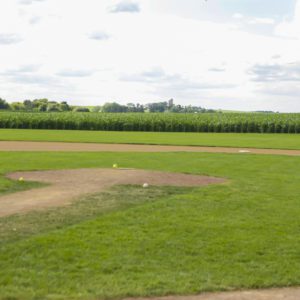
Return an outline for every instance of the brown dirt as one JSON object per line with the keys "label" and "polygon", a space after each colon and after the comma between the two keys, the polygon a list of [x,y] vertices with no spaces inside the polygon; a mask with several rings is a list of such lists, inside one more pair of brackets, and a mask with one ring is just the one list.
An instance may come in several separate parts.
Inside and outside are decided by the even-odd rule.
{"label": "brown dirt", "polygon": [[300,288],[283,288],[281,289],[254,290],[246,291],[227,292],[221,293],[209,293],[200,295],[192,296],[171,296],[165,297],[143,298],[133,298],[135,299],[129,298],[125,300],[300,300]]}
{"label": "brown dirt", "polygon": [[54,207],[68,205],[75,199],[83,195],[100,192],[114,185],[129,184],[137,184],[142,186],[145,182],[150,185],[179,186],[199,186],[224,182],[224,179],[202,176],[177,173],[170,173],[154,171],[127,169],[78,169],[76,170],[35,171],[33,172],[20,172],[9,174],[8,178],[17,180],[22,176],[25,180],[42,182],[52,184],[49,186],[37,189],[19,192],[13,194],[5,195],[0,197],[0,217],[6,216],[18,213],[23,213],[34,210],[39,210]]}
{"label": "brown dirt", "polygon": [[300,150],[291,150],[269,149],[239,148],[215,147],[185,146],[172,146],[150,145],[117,144],[107,144],[85,143],[74,143],[52,142],[31,142],[9,141],[0,141],[0,151],[48,151],[85,152],[201,152],[224,153],[238,153],[242,155],[247,154],[264,154],[281,155],[300,156]]}

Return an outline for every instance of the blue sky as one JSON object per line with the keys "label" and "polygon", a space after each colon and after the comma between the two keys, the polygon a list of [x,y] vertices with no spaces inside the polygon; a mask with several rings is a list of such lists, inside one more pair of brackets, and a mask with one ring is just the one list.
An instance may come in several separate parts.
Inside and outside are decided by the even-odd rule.
{"label": "blue sky", "polygon": [[41,97],[83,105],[100,105],[108,101],[148,103],[150,101],[161,101],[174,98],[176,103],[197,105],[217,109],[293,111],[300,111],[300,0],[115,0],[0,0],[0,97],[5,98],[10,102]]}
{"label": "blue sky", "polygon": [[212,19],[216,21],[227,20],[231,18],[233,14],[239,13],[249,17],[272,18],[280,21],[284,18],[290,18],[293,16],[295,7],[297,0],[210,0],[206,1],[196,0],[162,0],[160,1],[154,0],[152,6],[154,8],[158,11],[171,12],[179,15],[201,19]]}
{"label": "blue sky", "polygon": [[281,18],[287,16],[291,17],[293,15],[295,6],[296,4],[296,0],[219,0],[215,1],[223,10],[225,12],[230,15],[237,12],[247,15],[251,16],[262,17],[271,17],[269,18],[276,17]]}

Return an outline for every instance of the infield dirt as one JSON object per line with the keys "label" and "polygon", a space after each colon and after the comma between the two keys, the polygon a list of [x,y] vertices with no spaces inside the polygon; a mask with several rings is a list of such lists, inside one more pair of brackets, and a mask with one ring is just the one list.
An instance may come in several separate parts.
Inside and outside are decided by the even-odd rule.
{"label": "infield dirt", "polygon": [[46,209],[52,207],[63,206],[68,205],[78,198],[84,195],[100,192],[115,185],[124,185],[128,184],[141,185],[141,189],[144,183],[157,186],[180,186],[191,187],[222,183],[226,180],[225,179],[203,176],[193,175],[178,173],[171,173],[131,169],[76,169],[74,170],[34,171],[35,172],[18,172],[7,175],[8,178],[16,180],[22,177],[27,181],[35,181],[50,184],[48,186],[41,188],[19,192],[2,196],[0,198],[0,217],[6,216],[18,213],[25,213],[29,211]]}
{"label": "infield dirt", "polygon": [[198,152],[221,153],[237,153],[242,155],[245,154],[258,154],[279,155],[300,156],[300,150],[265,149],[247,148],[216,147],[185,146],[150,145],[128,144],[112,144],[90,143],[76,143],[54,142],[33,142],[11,141],[0,141],[0,151],[19,151],[23,152],[26,151],[32,152],[36,151],[57,152]]}

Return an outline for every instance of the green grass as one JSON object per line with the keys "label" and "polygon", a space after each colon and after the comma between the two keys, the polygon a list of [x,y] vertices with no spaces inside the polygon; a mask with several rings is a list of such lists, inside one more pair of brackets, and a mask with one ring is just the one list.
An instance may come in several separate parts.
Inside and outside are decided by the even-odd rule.
{"label": "green grass", "polygon": [[139,186],[127,185],[122,186],[116,186],[109,190],[102,193],[85,196],[76,201],[69,206],[49,209],[44,211],[31,212],[25,215],[16,215],[0,218],[0,245],[18,241],[34,235],[58,229],[92,219],[100,215],[105,213],[128,208],[134,205],[152,201],[175,194],[181,194],[187,191],[187,188],[179,187],[151,187],[144,189]]}
{"label": "green grass", "polygon": [[36,182],[20,182],[12,181],[8,179],[4,178],[1,178],[0,183],[0,195],[5,195],[3,194],[18,192],[30,189],[42,187],[46,185],[47,184]]}
{"label": "green grass", "polygon": [[0,129],[0,140],[15,141],[46,141],[69,142],[119,143],[140,144],[154,144],[177,145],[206,146],[242,147],[285,149],[300,149],[300,139],[298,135],[294,134],[280,134],[228,133],[182,133],[150,132],[122,132],[88,131],[47,130],[42,130]]}
{"label": "green grass", "polygon": [[[300,189],[299,157],[190,153],[34,153],[7,153],[0,155],[1,175],[9,171],[93,167],[109,167],[116,162],[121,166],[218,176],[227,178],[229,183],[185,190],[153,189],[154,198],[149,200],[150,194],[138,194],[138,188],[116,189],[109,193],[91,198],[62,210],[56,216],[55,211],[1,219],[3,224],[0,248],[0,299],[89,299],[122,298],[128,296],[148,296],[174,294],[193,294],[208,291],[300,285],[300,234],[299,207]],[[13,185],[15,189],[18,182],[1,192],[9,192]],[[115,205],[103,210],[112,200]]]}

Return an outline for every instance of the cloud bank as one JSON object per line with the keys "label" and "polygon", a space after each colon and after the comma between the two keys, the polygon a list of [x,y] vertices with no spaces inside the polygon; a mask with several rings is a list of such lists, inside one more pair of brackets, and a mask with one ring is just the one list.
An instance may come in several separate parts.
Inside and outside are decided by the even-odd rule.
{"label": "cloud bank", "polygon": [[277,1],[265,0],[264,5],[257,5],[258,1],[247,1],[243,2],[223,0],[215,1],[188,0],[184,1],[166,0],[138,0],[134,1],[104,0],[80,0],[72,1],[72,10],[68,0],[0,0],[0,65],[0,97],[13,101],[28,98],[47,97],[54,100],[66,99],[73,104],[98,105],[108,101],[118,101],[122,103],[139,101],[141,103],[166,100],[173,97],[177,103],[197,105],[218,109],[296,111],[300,111],[299,91],[300,69],[300,0],[293,0]]}
{"label": "cloud bank", "polygon": [[140,12],[140,7],[138,3],[128,1],[125,1],[117,3],[115,6],[114,6],[109,9],[110,12],[113,13],[136,13]]}

